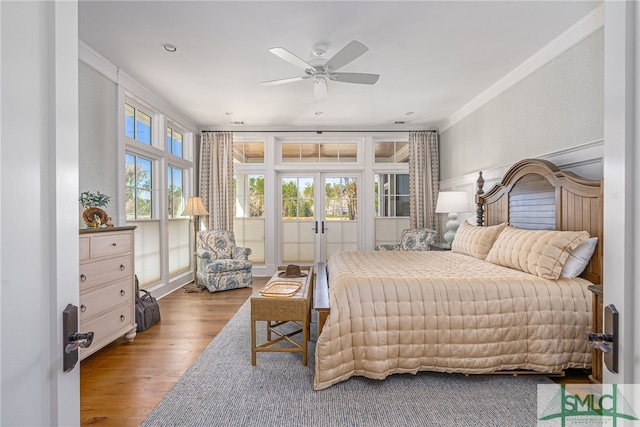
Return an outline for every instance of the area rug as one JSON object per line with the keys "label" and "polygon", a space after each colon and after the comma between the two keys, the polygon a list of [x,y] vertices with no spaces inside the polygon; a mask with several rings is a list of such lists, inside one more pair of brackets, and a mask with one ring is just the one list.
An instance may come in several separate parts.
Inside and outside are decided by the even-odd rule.
{"label": "area rug", "polygon": [[[483,426],[536,426],[537,384],[548,384],[552,381],[542,376],[467,376],[456,374],[423,373],[393,375],[382,381],[356,377],[317,392],[312,389],[314,370],[314,354],[315,342],[310,342],[308,367],[303,367],[300,353],[257,353],[257,366],[251,366],[250,335],[250,301],[243,306],[145,420],[142,426],[281,426],[285,427],[306,426],[322,427],[345,426],[371,427],[380,426]],[[258,337],[265,337],[264,325],[258,332]]]}

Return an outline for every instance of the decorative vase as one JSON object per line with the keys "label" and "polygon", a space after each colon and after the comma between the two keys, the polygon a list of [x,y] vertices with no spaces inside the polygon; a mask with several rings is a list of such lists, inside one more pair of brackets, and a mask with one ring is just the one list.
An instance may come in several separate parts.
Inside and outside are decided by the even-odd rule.
{"label": "decorative vase", "polygon": [[102,209],[97,207],[89,207],[84,210],[82,215],[84,221],[87,225],[87,227],[97,228],[108,222],[109,218],[108,214]]}

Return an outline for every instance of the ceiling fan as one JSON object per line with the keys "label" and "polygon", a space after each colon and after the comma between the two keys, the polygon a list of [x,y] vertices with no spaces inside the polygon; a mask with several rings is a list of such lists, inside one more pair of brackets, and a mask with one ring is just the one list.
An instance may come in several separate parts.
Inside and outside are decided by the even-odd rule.
{"label": "ceiling fan", "polygon": [[327,45],[318,44],[313,47],[312,53],[316,58],[306,62],[286,49],[279,47],[269,49],[270,52],[293,65],[304,70],[307,75],[301,76],[262,82],[263,85],[270,86],[304,80],[313,79],[314,83],[314,95],[315,99],[320,99],[328,96],[327,80],[332,80],[341,82],[361,84],[375,84],[379,78],[379,74],[335,72],[339,69],[356,59],[369,50],[366,46],[357,40],[353,40],[330,59],[323,58],[327,50]]}

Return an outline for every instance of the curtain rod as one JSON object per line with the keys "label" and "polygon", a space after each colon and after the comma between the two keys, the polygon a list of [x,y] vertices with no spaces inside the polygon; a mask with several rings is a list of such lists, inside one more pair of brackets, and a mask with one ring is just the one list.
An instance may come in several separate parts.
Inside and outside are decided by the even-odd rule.
{"label": "curtain rod", "polygon": [[437,130],[218,130],[204,130],[200,132],[227,132],[250,133],[314,133],[318,134],[331,133],[404,133],[424,131],[425,132],[437,132]]}

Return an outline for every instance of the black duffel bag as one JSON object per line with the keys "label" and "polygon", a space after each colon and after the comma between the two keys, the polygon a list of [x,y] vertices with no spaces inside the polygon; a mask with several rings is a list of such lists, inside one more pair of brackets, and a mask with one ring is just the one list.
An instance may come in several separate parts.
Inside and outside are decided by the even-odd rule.
{"label": "black duffel bag", "polygon": [[[136,292],[135,315],[137,326],[137,332],[143,332],[153,325],[160,321],[160,310],[156,298],[152,297],[150,293],[143,289],[139,289],[139,284],[137,276],[135,278]],[[139,293],[143,293],[142,297]]]}

